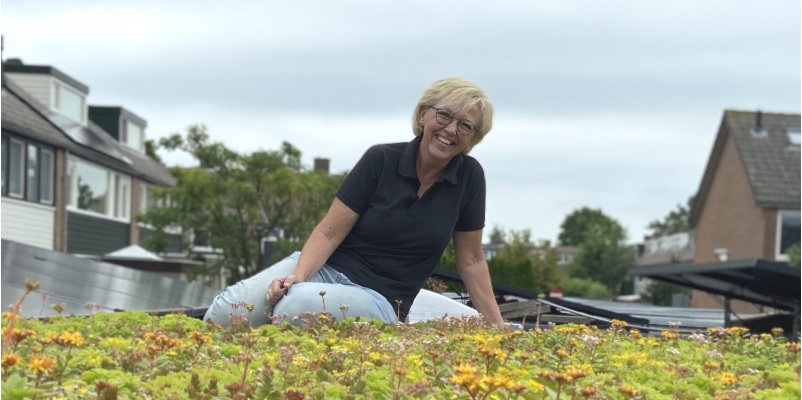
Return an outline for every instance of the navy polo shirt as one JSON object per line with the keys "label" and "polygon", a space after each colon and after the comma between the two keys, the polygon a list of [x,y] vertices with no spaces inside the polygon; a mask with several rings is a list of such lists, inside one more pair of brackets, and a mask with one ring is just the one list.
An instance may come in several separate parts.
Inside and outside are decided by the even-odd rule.
{"label": "navy polo shirt", "polygon": [[371,147],[348,174],[336,194],[337,198],[359,215],[356,224],[329,259],[328,264],[344,274],[353,282],[381,293],[395,309],[399,309],[396,300],[401,300],[400,309],[401,320],[405,319],[415,297],[436,266],[454,231],[471,231],[484,228],[485,218],[485,182],[483,170],[475,158],[462,154],[454,157],[431,187],[419,198],[417,194],[420,185],[416,171],[416,162],[421,136],[408,143],[383,144]]}

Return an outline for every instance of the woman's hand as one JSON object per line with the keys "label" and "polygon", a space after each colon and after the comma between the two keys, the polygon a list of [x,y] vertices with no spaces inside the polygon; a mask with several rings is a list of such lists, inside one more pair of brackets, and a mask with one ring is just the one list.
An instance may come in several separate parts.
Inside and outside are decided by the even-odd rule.
{"label": "woman's hand", "polygon": [[285,277],[275,279],[269,284],[266,299],[267,304],[271,306],[275,306],[287,293],[290,287],[294,284],[300,282],[299,278],[296,274],[292,274]]}

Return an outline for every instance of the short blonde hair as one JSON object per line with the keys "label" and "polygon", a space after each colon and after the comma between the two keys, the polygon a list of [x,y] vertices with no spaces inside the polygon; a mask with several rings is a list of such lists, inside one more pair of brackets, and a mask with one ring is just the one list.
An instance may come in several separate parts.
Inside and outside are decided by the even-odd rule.
{"label": "short blonde hair", "polygon": [[481,88],[474,83],[462,78],[452,77],[439,80],[433,83],[425,90],[414,111],[412,118],[412,125],[415,136],[420,136],[423,132],[423,124],[420,117],[421,112],[427,107],[442,107],[458,114],[466,114],[472,107],[477,106],[479,110],[479,116],[476,126],[477,130],[471,137],[471,141],[464,153],[468,153],[473,147],[479,143],[492,128],[493,107],[489,99]]}

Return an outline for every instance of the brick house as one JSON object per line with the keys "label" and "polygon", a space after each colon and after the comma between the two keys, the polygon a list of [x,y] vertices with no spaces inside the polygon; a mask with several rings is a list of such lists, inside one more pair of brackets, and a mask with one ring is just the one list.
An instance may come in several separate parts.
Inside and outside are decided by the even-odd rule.
{"label": "brick house", "polygon": [[[689,222],[694,234],[693,263],[702,264],[728,260],[761,259],[772,261],[788,261],[787,249],[800,241],[800,115],[726,110],[723,117],[690,214]],[[692,294],[692,307],[719,308],[722,304],[721,297],[697,290]],[[736,312],[753,313],[762,311],[755,305],[734,300],[731,307]]]}

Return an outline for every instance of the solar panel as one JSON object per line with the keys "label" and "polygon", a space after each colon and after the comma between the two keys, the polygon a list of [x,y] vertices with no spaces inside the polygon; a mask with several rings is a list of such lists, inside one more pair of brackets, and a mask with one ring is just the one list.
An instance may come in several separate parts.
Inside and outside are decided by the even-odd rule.
{"label": "solar panel", "polygon": [[52,304],[64,303],[68,306],[62,314],[89,315],[86,304],[95,303],[100,311],[137,310],[151,312],[163,312],[173,310],[206,310],[220,290],[196,284],[184,282],[158,274],[77,257],[68,254],[30,246],[2,239],[2,300],[4,308],[11,307],[24,292],[26,279],[38,281],[40,285],[36,292],[29,295],[22,305],[20,314],[29,317],[41,317],[55,315],[56,311],[51,308]]}

